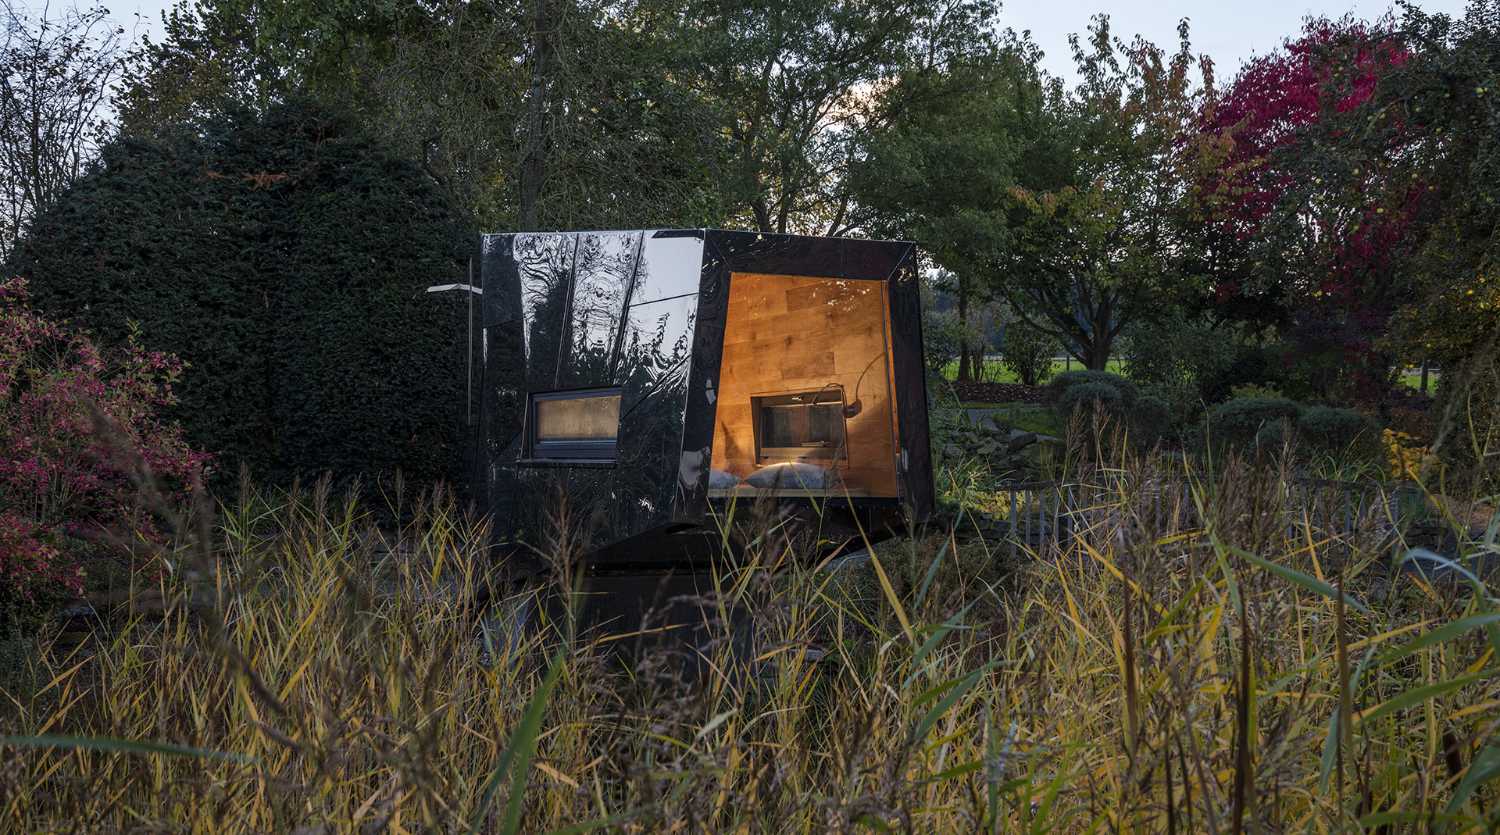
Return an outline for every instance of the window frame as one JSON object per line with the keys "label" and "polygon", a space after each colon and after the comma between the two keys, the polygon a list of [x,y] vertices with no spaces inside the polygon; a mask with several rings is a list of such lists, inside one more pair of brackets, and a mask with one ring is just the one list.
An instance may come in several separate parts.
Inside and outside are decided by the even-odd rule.
{"label": "window frame", "polygon": [[[809,389],[751,395],[752,421],[755,449],[756,466],[793,461],[806,461],[835,462],[848,460],[848,432],[844,386],[835,384],[815,390]],[[764,445],[762,411],[765,406],[785,405],[771,401],[784,401],[813,394],[818,399],[808,404],[796,404],[803,408],[835,408],[842,442],[835,447],[769,447]],[[830,397],[826,402],[822,399],[825,393],[836,393],[837,399]]]}
{"label": "window frame", "polygon": [[[525,459],[530,462],[546,464],[579,463],[595,465],[612,464],[616,461],[620,428],[623,423],[623,387],[611,386],[528,393],[526,410],[526,424],[524,436],[526,442]],[[537,407],[539,403],[551,401],[592,399],[590,398],[611,397],[621,398],[622,409],[613,438],[545,441],[537,437],[538,424]]]}

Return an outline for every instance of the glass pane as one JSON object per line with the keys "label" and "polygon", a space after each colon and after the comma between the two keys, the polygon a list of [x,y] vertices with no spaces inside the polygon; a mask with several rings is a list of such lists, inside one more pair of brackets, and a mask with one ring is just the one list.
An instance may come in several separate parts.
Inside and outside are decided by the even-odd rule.
{"label": "glass pane", "polygon": [[846,456],[842,390],[830,389],[779,396],[753,398],[758,442],[757,454],[759,462],[808,459],[831,459]]}
{"label": "glass pane", "polygon": [[571,397],[539,397],[535,403],[536,425],[536,439],[541,442],[553,441],[614,440],[618,433],[620,409],[620,394]]}

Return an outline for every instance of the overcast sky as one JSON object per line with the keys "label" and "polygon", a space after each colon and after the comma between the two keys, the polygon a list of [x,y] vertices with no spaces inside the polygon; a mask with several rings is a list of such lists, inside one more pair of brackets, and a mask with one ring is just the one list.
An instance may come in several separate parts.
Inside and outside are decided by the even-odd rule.
{"label": "overcast sky", "polygon": [[[1185,16],[1190,20],[1194,51],[1212,56],[1221,78],[1228,79],[1244,59],[1274,50],[1285,37],[1298,31],[1303,19],[1310,15],[1337,17],[1350,13],[1366,19],[1378,18],[1391,8],[1392,0],[1254,0],[1247,2],[1190,2],[1183,0],[1016,0],[1004,4],[1001,23],[1018,31],[1028,30],[1046,54],[1045,65],[1051,73],[1072,79],[1073,71],[1067,40],[1069,33],[1086,31],[1091,16],[1102,11],[1110,15],[1114,32],[1127,38],[1138,33],[1163,46],[1175,46],[1177,22]],[[158,31],[160,14],[173,0],[115,0],[107,5],[129,31],[139,14],[144,25]],[[1419,5],[1431,12],[1461,13],[1465,0],[1419,0]],[[23,5],[39,6],[43,0],[22,0]]]}

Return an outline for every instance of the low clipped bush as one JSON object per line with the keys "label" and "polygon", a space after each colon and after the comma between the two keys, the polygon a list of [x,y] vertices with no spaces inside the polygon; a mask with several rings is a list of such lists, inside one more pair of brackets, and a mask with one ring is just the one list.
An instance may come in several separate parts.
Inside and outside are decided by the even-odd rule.
{"label": "low clipped bush", "polygon": [[1269,454],[1279,453],[1285,446],[1289,438],[1296,436],[1290,430],[1290,424],[1285,420],[1279,420],[1264,425],[1255,433],[1254,444],[1255,448]]}
{"label": "low clipped bush", "polygon": [[1315,406],[1304,409],[1296,423],[1299,441],[1315,451],[1339,456],[1350,454],[1362,460],[1377,460],[1381,454],[1380,431],[1374,420],[1353,409],[1325,406]]}
{"label": "low clipped bush", "polygon": [[1103,386],[1112,389],[1118,396],[1119,403],[1127,408],[1133,405],[1140,395],[1139,388],[1131,381],[1121,376],[1107,372],[1091,370],[1065,371],[1053,378],[1046,386],[1047,401],[1059,407],[1064,414],[1070,414],[1071,410],[1061,408],[1065,396],[1071,389],[1083,385]]}
{"label": "low clipped bush", "polygon": [[1150,445],[1154,444],[1171,434],[1175,423],[1173,408],[1167,400],[1159,396],[1147,394],[1138,398],[1130,410],[1131,433],[1140,444]]}
{"label": "low clipped bush", "polygon": [[1295,402],[1286,398],[1261,397],[1257,398],[1239,398],[1222,403],[1209,410],[1207,417],[1208,429],[1208,440],[1217,446],[1247,446],[1256,443],[1258,435],[1266,426],[1284,421],[1296,422],[1303,408]]}
{"label": "low clipped bush", "polygon": [[1087,416],[1095,408],[1101,408],[1108,413],[1118,413],[1125,407],[1124,399],[1118,389],[1105,383],[1097,382],[1083,382],[1066,388],[1057,402],[1057,410],[1064,419],[1071,419],[1079,409],[1084,409]]}

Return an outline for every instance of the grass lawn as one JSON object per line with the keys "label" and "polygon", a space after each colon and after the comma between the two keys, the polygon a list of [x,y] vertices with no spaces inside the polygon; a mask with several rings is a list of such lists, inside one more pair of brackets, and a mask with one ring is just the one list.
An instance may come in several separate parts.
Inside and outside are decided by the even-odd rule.
{"label": "grass lawn", "polygon": [[[984,381],[1002,383],[1019,383],[1015,374],[992,357],[986,362],[984,370]],[[1405,386],[1417,391],[1421,390],[1421,376],[1419,368],[1405,368],[1399,377],[1399,381]],[[1080,370],[1084,367],[1079,362],[1054,359],[1052,367],[1052,376],[1067,370]],[[956,360],[945,365],[942,372],[945,380],[956,380],[958,364]],[[1107,370],[1112,373],[1124,375],[1124,362],[1118,358],[1112,358],[1107,365]],[[1428,378],[1428,393],[1434,392],[1439,378],[1439,372],[1429,369]]]}
{"label": "grass lawn", "polygon": [[[1003,383],[1017,383],[1020,381],[1011,370],[1001,365],[996,358],[992,357],[986,361],[983,381]],[[1053,359],[1052,375],[1067,370],[1081,370],[1084,366],[1076,360]],[[956,359],[943,367],[943,375],[946,380],[956,380],[958,365]],[[1124,374],[1123,361],[1116,358],[1109,361],[1106,369],[1112,373]]]}
{"label": "grass lawn", "polygon": [[1062,421],[1051,408],[1039,404],[1020,402],[997,403],[967,402],[962,405],[966,409],[983,409],[993,413],[997,421],[1030,432],[1061,437],[1065,428]]}
{"label": "grass lawn", "polygon": [[[1421,391],[1421,373],[1419,368],[1405,368],[1400,375],[1400,382],[1407,387],[1417,391]],[[1428,393],[1435,392],[1439,376],[1438,372],[1430,369],[1428,373]]]}

